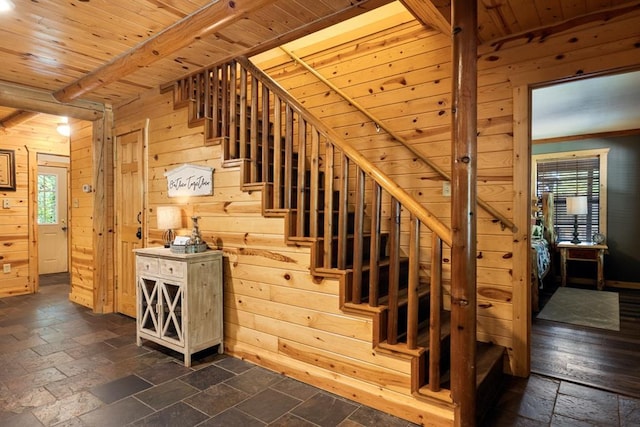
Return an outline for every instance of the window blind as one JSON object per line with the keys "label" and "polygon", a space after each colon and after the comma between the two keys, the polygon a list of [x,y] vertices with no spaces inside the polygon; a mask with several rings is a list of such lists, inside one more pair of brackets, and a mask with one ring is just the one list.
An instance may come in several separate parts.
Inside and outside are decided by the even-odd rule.
{"label": "window blind", "polygon": [[576,196],[587,196],[588,215],[578,215],[578,225],[579,239],[583,241],[591,241],[593,234],[599,232],[600,170],[599,171],[600,161],[599,156],[573,159],[537,161],[537,186],[536,190],[538,195],[549,191],[554,193],[555,206],[554,215],[554,224],[556,228],[556,234],[559,241],[569,241],[573,238],[574,216],[567,214],[566,198]]}

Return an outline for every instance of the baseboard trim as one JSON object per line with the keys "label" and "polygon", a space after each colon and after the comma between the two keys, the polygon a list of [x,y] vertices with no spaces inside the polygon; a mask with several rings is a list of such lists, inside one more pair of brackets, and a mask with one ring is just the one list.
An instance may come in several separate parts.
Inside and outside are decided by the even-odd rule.
{"label": "baseboard trim", "polygon": [[640,290],[640,283],[636,282],[630,282],[618,281],[606,280],[604,284],[608,287],[619,288],[629,289]]}

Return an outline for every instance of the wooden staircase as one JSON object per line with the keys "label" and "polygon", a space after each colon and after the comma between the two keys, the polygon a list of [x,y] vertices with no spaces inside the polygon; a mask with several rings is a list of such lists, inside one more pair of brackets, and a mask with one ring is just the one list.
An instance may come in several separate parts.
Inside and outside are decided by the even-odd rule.
{"label": "wooden staircase", "polygon": [[[340,279],[340,308],[346,312],[365,314],[373,318],[374,330],[372,345],[378,351],[410,357],[412,361],[411,393],[426,399],[434,398],[451,403],[450,383],[451,337],[450,316],[444,301],[447,280],[443,274],[443,247],[451,246],[451,231],[435,217],[333,131],[307,112],[299,103],[246,59],[241,58],[225,64],[210,67],[176,82],[173,86],[174,108],[189,108],[189,126],[204,126],[206,145],[222,144],[223,166],[241,166],[242,190],[262,192],[262,213],[267,217],[285,217],[285,239],[288,244],[310,246],[312,275]],[[477,352],[478,392],[487,397],[501,379],[504,348],[479,342]]]}

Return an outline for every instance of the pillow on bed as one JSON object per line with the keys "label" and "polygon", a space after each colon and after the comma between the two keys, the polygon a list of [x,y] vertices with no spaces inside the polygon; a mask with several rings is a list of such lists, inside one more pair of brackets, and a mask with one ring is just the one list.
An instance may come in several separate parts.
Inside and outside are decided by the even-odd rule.
{"label": "pillow on bed", "polygon": [[540,225],[532,225],[531,229],[531,233],[532,239],[542,239],[543,237],[543,227]]}

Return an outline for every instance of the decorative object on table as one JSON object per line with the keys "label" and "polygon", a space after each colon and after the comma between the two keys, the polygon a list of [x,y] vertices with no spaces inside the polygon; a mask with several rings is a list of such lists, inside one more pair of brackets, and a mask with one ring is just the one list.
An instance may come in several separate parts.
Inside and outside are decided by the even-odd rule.
{"label": "decorative object on table", "polygon": [[593,243],[598,244],[604,244],[606,239],[603,233],[596,233],[594,235],[593,233],[592,239]]}
{"label": "decorative object on table", "polygon": [[170,246],[172,252],[177,253],[198,253],[206,251],[208,247],[206,243],[202,239],[199,228],[198,219],[201,217],[195,216],[191,217],[193,223],[192,232],[190,237],[182,236],[178,236]]}
{"label": "decorative object on table", "polygon": [[162,238],[164,243],[164,247],[169,248],[175,236],[174,229],[181,228],[182,222],[181,209],[177,206],[157,206],[157,228],[165,230]]}
{"label": "decorative object on table", "polygon": [[578,215],[585,215],[588,213],[587,204],[587,196],[575,196],[566,198],[567,208],[567,215],[574,215],[574,227],[573,238],[570,243],[577,244],[582,243],[578,236]]}
{"label": "decorative object on table", "polygon": [[202,243],[202,240],[199,228],[198,219],[201,218],[197,216],[193,216],[191,217],[193,225],[191,236],[191,244],[197,244],[195,245]]}

